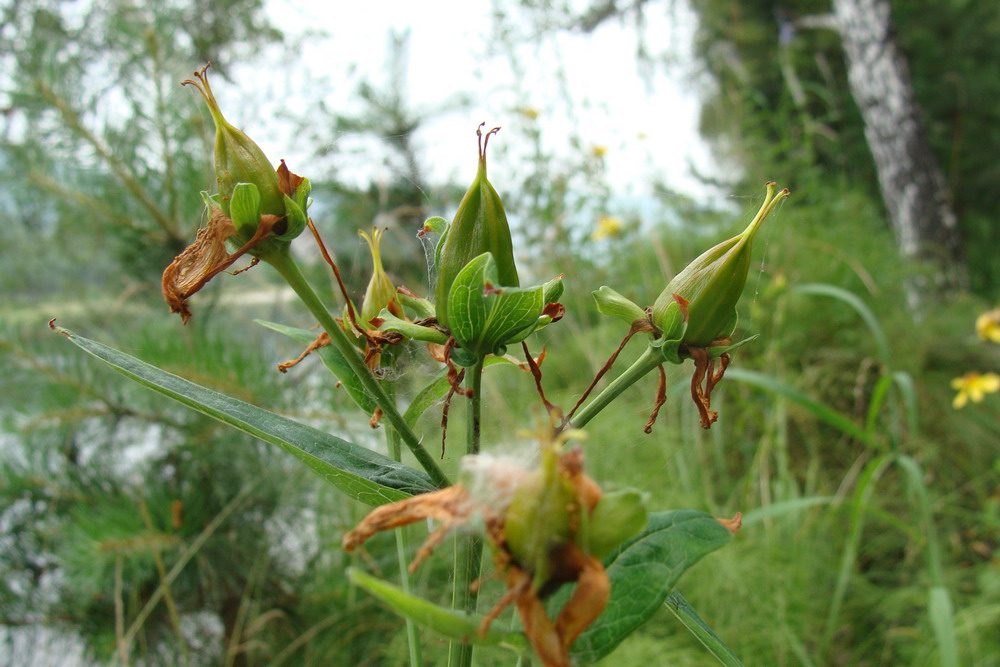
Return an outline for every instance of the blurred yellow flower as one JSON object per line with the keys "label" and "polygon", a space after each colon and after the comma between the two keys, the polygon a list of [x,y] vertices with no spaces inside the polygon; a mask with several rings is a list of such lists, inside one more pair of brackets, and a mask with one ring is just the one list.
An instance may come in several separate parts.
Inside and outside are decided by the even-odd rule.
{"label": "blurred yellow flower", "polygon": [[608,150],[607,146],[595,144],[591,146],[591,152],[594,157],[598,158],[602,158],[607,154]]}
{"label": "blurred yellow flower", "polygon": [[976,372],[968,372],[962,377],[953,379],[951,383],[952,388],[958,391],[953,401],[953,407],[959,409],[965,406],[970,399],[975,403],[981,402],[986,393],[995,393],[1000,391],[1000,375],[991,372],[983,374]]}
{"label": "blurred yellow flower", "polygon": [[623,229],[623,222],[621,218],[604,215],[600,215],[597,221],[597,228],[590,237],[594,240],[599,240],[620,235]]}
{"label": "blurred yellow flower", "polygon": [[538,118],[539,114],[538,110],[532,107],[523,107],[516,109],[519,113],[528,118],[533,120]]}
{"label": "blurred yellow flower", "polygon": [[1000,345],[1000,307],[986,312],[978,317],[976,323],[976,330],[979,337],[984,340],[989,340]]}

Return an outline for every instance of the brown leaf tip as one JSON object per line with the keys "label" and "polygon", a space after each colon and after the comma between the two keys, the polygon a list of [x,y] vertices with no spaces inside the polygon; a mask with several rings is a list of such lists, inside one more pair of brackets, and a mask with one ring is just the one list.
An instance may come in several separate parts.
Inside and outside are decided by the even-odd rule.
{"label": "brown leaf tip", "polygon": [[742,513],[738,512],[730,519],[720,518],[716,517],[716,520],[734,535],[739,531],[742,525]]}

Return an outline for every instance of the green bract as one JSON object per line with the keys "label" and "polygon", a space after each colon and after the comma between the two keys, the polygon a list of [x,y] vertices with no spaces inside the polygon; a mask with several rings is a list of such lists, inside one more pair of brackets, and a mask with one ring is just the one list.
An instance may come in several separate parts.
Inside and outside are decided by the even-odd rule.
{"label": "green bract", "polygon": [[562,292],[561,278],[529,288],[507,287],[501,283],[497,265],[491,253],[485,253],[471,260],[456,277],[447,297],[448,310],[451,314],[450,322],[451,332],[461,351],[452,358],[461,365],[470,365],[489,354],[503,355],[506,351],[505,346],[522,340],[537,329],[550,323],[553,318],[545,313],[545,304],[554,302]]}
{"label": "green bract", "polygon": [[728,338],[734,331],[737,319],[736,306],[745,285],[750,265],[752,240],[764,220],[777,203],[789,194],[787,188],[774,195],[775,183],[769,182],[766,186],[766,197],[754,219],[742,233],[713,247],[694,260],[669,283],[653,305],[652,319],[665,341],[677,340],[690,347],[709,347],[713,342]]}
{"label": "green bract", "polygon": [[476,134],[480,137],[478,170],[475,179],[463,198],[453,221],[440,242],[440,252],[436,254],[438,278],[436,289],[436,317],[443,326],[451,326],[449,294],[460,272],[475,258],[489,252],[493,257],[497,278],[494,284],[517,288],[519,282],[514,259],[510,231],[501,199],[487,178],[485,153],[489,137],[500,129],[496,128],[483,135],[482,124]]}

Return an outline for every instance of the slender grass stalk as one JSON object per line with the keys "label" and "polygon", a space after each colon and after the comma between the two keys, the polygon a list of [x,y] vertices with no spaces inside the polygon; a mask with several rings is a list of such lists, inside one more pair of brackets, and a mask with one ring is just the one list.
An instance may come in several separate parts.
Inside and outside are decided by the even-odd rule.
{"label": "slender grass stalk", "polygon": [[[472,584],[480,576],[483,550],[483,539],[473,535],[459,535],[456,539],[453,584],[453,609],[472,613],[476,611],[478,593],[471,590]],[[478,454],[480,449],[481,435],[482,381],[484,362],[481,358],[467,373],[467,388],[471,389],[467,424],[466,453],[470,455]],[[468,667],[472,664],[473,648],[472,643],[462,642],[452,642],[449,647],[448,667]]]}
{"label": "slender grass stalk", "polygon": [[166,579],[158,586],[125,633],[120,643],[125,647],[129,647],[153,610],[162,598],[166,588],[176,579],[186,566],[200,551],[204,545],[232,513],[236,511],[253,489],[253,485],[247,485],[215,516],[183,553],[173,567],[167,574]]}
{"label": "slender grass stalk", "polygon": [[125,641],[124,628],[124,605],[122,597],[123,581],[123,557],[118,555],[115,562],[114,593],[115,621],[115,632],[119,658],[123,667],[128,667],[129,663],[129,648]]}
{"label": "slender grass stalk", "polygon": [[600,393],[574,415],[570,423],[573,427],[582,428],[624,391],[638,380],[664,362],[659,352],[648,346],[643,353],[633,364],[614,380]]}
{"label": "slender grass stalk", "polygon": [[[164,589],[164,598],[170,619],[181,653],[181,664],[186,666],[189,662],[189,649],[180,625],[180,617],[169,586],[167,584]],[[152,533],[155,529],[153,522],[144,499],[139,495],[139,509],[146,528]],[[166,569],[161,555],[158,549],[153,549],[152,554],[161,584],[166,581]]]}
{"label": "slender grass stalk", "polygon": [[332,342],[342,354],[359,380],[381,410],[386,419],[437,486],[442,488],[450,485],[450,481],[396,408],[379,382],[365,364],[357,349],[347,337],[301,272],[286,246],[261,258],[269,263],[278,271],[331,338]]}

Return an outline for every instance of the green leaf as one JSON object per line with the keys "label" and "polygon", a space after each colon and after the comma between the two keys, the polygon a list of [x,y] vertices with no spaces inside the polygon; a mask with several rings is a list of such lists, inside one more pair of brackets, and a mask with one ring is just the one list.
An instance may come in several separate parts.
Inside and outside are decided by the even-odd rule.
{"label": "green leaf", "polygon": [[809,496],[774,503],[757,508],[744,514],[741,522],[744,528],[768,519],[798,512],[818,506],[832,504],[836,500],[835,496]]}
{"label": "green leaf", "polygon": [[263,409],[196,384],[148,364],[117,350],[75,334],[65,329],[52,327],[76,345],[136,382],[162,395],[169,397],[190,408],[268,443],[279,446],[295,456],[325,480],[351,497],[374,506],[437,489],[427,475],[377,453]]}
{"label": "green leaf", "polygon": [[237,183],[233,190],[230,202],[230,217],[238,231],[246,227],[252,231],[256,230],[260,220],[260,195],[256,185],[249,183]]}
{"label": "green leaf", "polygon": [[444,637],[485,646],[502,646],[522,654],[527,648],[527,639],[521,634],[494,623],[482,637],[479,632],[483,617],[445,608],[406,592],[394,585],[371,576],[354,568],[348,568],[346,572],[350,581],[368,592],[392,608],[395,612]]}
{"label": "green leaf", "polygon": [[445,397],[450,387],[450,383],[447,376],[447,369],[443,368],[435,375],[434,379],[420,390],[411,401],[404,414],[404,419],[411,428],[415,427],[417,421],[423,413],[435,403]]}
{"label": "green leaf", "polygon": [[956,667],[960,664],[959,660],[955,633],[953,608],[948,590],[944,585],[930,587],[929,596],[929,616],[939,650],[939,656],[940,664],[944,667]]}
{"label": "green leaf", "polygon": [[303,178],[294,191],[294,201],[303,212],[307,211],[312,202],[309,196],[311,192],[311,184],[308,178]]}
{"label": "green leaf", "polygon": [[572,649],[573,656],[582,664],[594,662],[607,655],[622,641],[652,616],[663,603],[683,573],[704,556],[732,541],[732,534],[713,517],[703,512],[686,510],[652,513],[644,531],[621,546],[604,561],[612,585],[610,601],[603,614],[575,642]]}
{"label": "green leaf", "polygon": [[283,195],[287,225],[284,233],[280,234],[275,234],[274,238],[285,241],[289,241],[299,236],[307,225],[307,217],[303,209],[291,198],[287,195]]}
{"label": "green leaf", "polygon": [[427,299],[409,295],[401,291],[397,291],[396,298],[403,307],[405,312],[413,319],[425,319],[435,317],[435,309],[434,304]]}
{"label": "green leaf", "polygon": [[726,346],[715,346],[708,348],[708,355],[710,359],[715,359],[725,354],[729,354],[750,342],[758,338],[760,334],[755,334],[740,341],[734,344]]}
{"label": "green leaf", "polygon": [[382,322],[378,327],[379,331],[395,332],[401,334],[408,339],[436,343],[440,345],[447,343],[448,336],[438,329],[422,326],[399,318],[386,309],[382,309],[377,316]]}
{"label": "green leaf", "polygon": [[636,304],[608,286],[603,286],[592,293],[597,305],[598,311],[602,314],[620,318],[631,326],[636,320],[646,319],[647,315],[643,309]]}
{"label": "green leaf", "polygon": [[[371,415],[377,407],[375,402],[367,392],[351,368],[341,352],[335,346],[329,345],[318,349],[314,352],[333,375],[337,378],[353,400],[365,413]],[[256,323],[304,343],[311,343],[316,337],[316,332],[267,321],[256,319]]]}
{"label": "green leaf", "polygon": [[459,345],[480,357],[494,353],[502,353],[501,348],[508,342],[516,341],[518,334],[536,324],[544,306],[544,285],[527,288],[510,287],[498,285],[498,275],[492,255],[485,253],[470,261],[456,277],[448,296],[449,323],[452,333]]}

